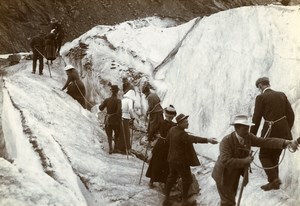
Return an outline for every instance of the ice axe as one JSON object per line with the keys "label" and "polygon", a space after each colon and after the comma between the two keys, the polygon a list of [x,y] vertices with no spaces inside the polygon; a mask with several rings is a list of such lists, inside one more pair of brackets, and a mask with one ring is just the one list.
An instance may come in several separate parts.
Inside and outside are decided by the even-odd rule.
{"label": "ice axe", "polygon": [[[248,183],[249,178],[249,174],[248,172],[250,165],[248,167],[247,165],[244,169],[243,181],[242,182],[240,191],[238,201],[237,206],[240,206],[240,204],[244,188]],[[253,157],[254,155],[252,156],[253,151],[251,150],[250,149],[249,156]],[[251,168],[250,171],[251,173]]]}
{"label": "ice axe", "polygon": [[150,148],[151,142],[152,141],[149,141],[146,147],[145,156],[145,160],[143,162],[142,168],[139,181],[139,185],[140,185],[142,177],[145,164],[145,163],[147,159],[147,153],[149,146]]}

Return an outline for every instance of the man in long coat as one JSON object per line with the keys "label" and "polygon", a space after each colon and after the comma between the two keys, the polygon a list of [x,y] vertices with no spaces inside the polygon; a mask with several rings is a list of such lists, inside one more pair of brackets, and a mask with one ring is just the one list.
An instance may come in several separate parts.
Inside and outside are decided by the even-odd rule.
{"label": "man in long coat", "polygon": [[[293,125],[294,121],[294,113],[286,95],[282,92],[275,91],[270,88],[269,78],[265,77],[261,77],[256,82],[256,86],[262,93],[256,97],[255,106],[252,122],[256,124],[251,129],[251,133],[256,135],[262,118],[263,117],[265,121],[262,129],[261,136],[267,138],[272,137],[276,137],[285,139],[292,140],[291,129]],[[278,169],[279,160],[282,150],[283,149],[275,149],[264,148],[260,149],[259,158],[263,167],[265,168],[265,172],[268,178],[268,183],[260,187],[266,191],[274,189],[279,189],[281,182],[279,178],[279,167]]]}
{"label": "man in long coat", "polygon": [[[247,178],[248,171],[246,170],[254,158],[250,155],[251,147],[252,146],[270,148],[275,148],[280,149],[284,148],[291,143],[291,141],[277,138],[266,138],[266,139],[257,137],[251,133],[249,133],[249,127],[255,124],[248,121],[248,117],[245,115],[237,115],[232,124],[236,130],[223,138],[220,144],[220,153],[218,158],[213,169],[212,176],[215,181],[221,201],[221,206],[235,206],[235,197],[237,192],[240,176],[244,175],[244,178]],[[247,182],[249,181],[245,180]]]}
{"label": "man in long coat", "polygon": [[188,117],[190,117],[183,114],[179,114],[176,118],[177,126],[171,128],[167,136],[167,141],[169,141],[169,154],[168,152],[169,173],[166,184],[166,196],[163,205],[166,206],[171,204],[169,198],[170,192],[179,175],[182,179],[182,189],[183,187],[182,196],[182,205],[188,205],[188,191],[191,184],[193,180],[192,177],[190,166],[199,166],[200,164],[193,146],[193,143],[206,143],[217,144],[218,142],[213,138],[206,138],[190,135],[185,130],[189,127]]}
{"label": "man in long coat", "polygon": [[153,141],[155,137],[155,134],[158,134],[159,126],[159,124],[162,120],[163,122],[163,109],[160,103],[161,101],[157,94],[150,92],[150,88],[148,85],[143,87],[142,92],[146,96],[148,103],[148,108],[146,113],[147,117],[149,114],[148,130],[147,128],[148,135],[148,139],[149,141]]}

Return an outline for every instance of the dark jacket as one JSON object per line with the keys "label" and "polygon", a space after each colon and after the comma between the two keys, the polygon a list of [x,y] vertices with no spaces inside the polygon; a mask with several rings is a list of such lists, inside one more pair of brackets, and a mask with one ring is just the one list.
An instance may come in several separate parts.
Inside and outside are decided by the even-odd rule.
{"label": "dark jacket", "polygon": [[84,99],[86,92],[85,87],[82,81],[81,81],[77,70],[73,69],[72,69],[70,73],[68,74],[68,78],[66,83],[62,89],[63,90],[67,88],[67,93],[75,99],[77,100],[82,99]]}
{"label": "dark jacket", "polygon": [[213,179],[219,184],[227,188],[228,190],[233,189],[233,184],[238,177],[244,173],[244,169],[247,165],[243,159],[249,156],[249,152],[252,146],[277,149],[281,149],[284,148],[284,144],[285,140],[276,138],[265,138],[267,139],[257,137],[253,134],[249,134],[244,140],[244,145],[240,144],[236,136],[235,132],[231,133],[223,138],[220,144],[220,153],[218,158],[215,164],[212,174]]}
{"label": "dark jacket", "polygon": [[40,53],[43,54],[44,52],[45,42],[44,38],[40,35],[36,35],[38,36],[33,37],[30,43],[30,47],[32,48],[33,53],[41,55],[40,54]]}
{"label": "dark jacket", "polygon": [[291,131],[294,121],[294,113],[290,104],[285,94],[282,92],[275,91],[270,89],[266,89],[264,93],[257,96],[255,103],[255,108],[252,121],[255,123],[255,126],[251,127],[251,133],[256,134],[260,125],[261,119],[263,117],[265,121],[264,125],[262,131],[261,136],[265,136],[266,133],[269,127],[269,125],[266,121],[275,121],[279,119],[284,116],[287,117],[273,124],[271,130],[270,137],[274,137],[282,138],[290,140],[292,139]]}
{"label": "dark jacket", "polygon": [[110,97],[105,99],[101,105],[100,104],[99,108],[102,112],[106,107],[107,111],[107,114],[105,120],[105,124],[108,125],[114,126],[115,125],[119,125],[121,124],[122,116],[121,101],[122,100],[118,99],[117,95],[113,95]]}
{"label": "dark jacket", "polygon": [[163,110],[160,104],[161,101],[157,94],[153,93],[149,93],[147,97],[148,102],[148,106],[147,115],[150,114],[160,112],[164,111]]}
{"label": "dark jacket", "polygon": [[51,26],[51,30],[55,29],[55,34],[54,32],[55,36],[55,39],[59,42],[61,42],[63,39],[65,35],[62,25],[59,23],[53,23]]}
{"label": "dark jacket", "polygon": [[185,130],[178,126],[175,126],[170,129],[167,136],[167,141],[169,142],[169,146],[168,161],[169,162],[188,165],[189,166],[196,166],[200,165],[200,164],[193,146],[193,143],[208,143],[208,142],[207,138],[197,137],[198,136],[189,135]]}

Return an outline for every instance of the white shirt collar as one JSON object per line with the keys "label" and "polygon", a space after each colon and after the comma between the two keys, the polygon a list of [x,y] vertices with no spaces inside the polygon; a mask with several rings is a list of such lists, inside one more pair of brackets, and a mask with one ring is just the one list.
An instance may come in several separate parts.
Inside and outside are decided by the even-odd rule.
{"label": "white shirt collar", "polygon": [[264,89],[262,93],[263,93],[268,89],[270,89],[270,87],[268,87]]}
{"label": "white shirt collar", "polygon": [[240,137],[236,131],[235,133],[237,138],[240,144],[243,145],[244,143],[244,138],[241,137],[241,135]]}

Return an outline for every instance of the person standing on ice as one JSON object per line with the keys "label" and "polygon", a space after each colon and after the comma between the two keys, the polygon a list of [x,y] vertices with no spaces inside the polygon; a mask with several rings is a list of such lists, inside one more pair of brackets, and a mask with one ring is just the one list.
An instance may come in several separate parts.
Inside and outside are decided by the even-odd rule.
{"label": "person standing on ice", "polygon": [[167,161],[169,146],[166,138],[169,131],[173,126],[176,126],[176,123],[172,121],[176,115],[177,114],[175,109],[172,104],[171,106],[165,108],[164,110],[164,114],[165,118],[159,125],[159,131],[157,143],[155,145],[152,151],[152,157],[150,161],[148,169],[145,176],[150,178],[149,186],[154,187],[153,183],[155,182],[166,183],[166,180],[169,173],[169,166]]}
{"label": "person standing on ice", "polygon": [[[292,128],[294,121],[294,113],[292,109],[291,105],[286,96],[283,92],[274,91],[270,87],[269,77],[262,77],[257,80],[255,86],[260,90],[261,94],[256,97],[255,104],[254,112],[252,120],[255,126],[251,127],[251,132],[256,136],[262,118],[264,118],[264,124],[263,128],[261,132],[261,136],[265,138],[276,137],[289,140],[292,140],[291,128]],[[265,191],[276,189],[275,190],[279,189],[281,182],[279,178],[279,161],[282,150],[281,148],[275,149],[264,148],[260,149],[259,158],[263,167],[268,178],[268,183],[260,187]]]}
{"label": "person standing on ice", "polygon": [[[118,144],[120,136],[121,123],[122,119],[122,108],[121,101],[117,96],[119,89],[117,85],[111,85],[111,91],[112,93],[111,97],[105,99],[101,105],[99,107],[100,111],[103,111],[106,107],[107,113],[105,117],[105,131],[107,135],[109,147],[109,154],[112,154],[113,151],[117,152],[119,148],[118,149]],[[113,131],[114,133],[114,150],[113,150],[112,145],[113,135]]]}
{"label": "person standing on ice", "polygon": [[119,138],[119,149],[121,152],[125,152],[127,153],[131,148],[130,133],[130,129],[129,127],[130,121],[133,121],[134,117],[133,107],[135,99],[135,94],[134,90],[130,89],[124,95],[122,101],[122,120],[121,131],[122,137]]}
{"label": "person standing on ice", "polygon": [[39,75],[43,75],[44,64],[43,59],[43,54],[45,46],[45,41],[43,32],[41,31],[38,35],[33,37],[30,43],[30,46],[32,50],[33,54],[33,61],[32,68],[32,72],[34,75],[36,71],[37,61],[38,59],[39,61]]}
{"label": "person standing on ice", "polygon": [[51,24],[51,30],[55,31],[55,39],[56,47],[55,45],[56,49],[56,55],[58,56],[60,55],[60,51],[62,44],[63,40],[65,36],[64,30],[62,26],[58,21],[56,18],[52,18],[50,22]]}
{"label": "person standing on ice", "polygon": [[149,85],[144,85],[142,89],[142,93],[146,96],[148,103],[148,108],[146,113],[147,117],[149,114],[148,126],[147,130],[148,136],[148,141],[153,141],[155,137],[156,134],[158,134],[159,124],[163,119],[163,109],[160,103],[161,101],[157,94],[150,92],[150,88]]}
{"label": "person standing on ice", "polygon": [[168,159],[169,167],[169,174],[167,178],[165,195],[165,199],[163,203],[164,206],[168,206],[171,205],[170,197],[170,193],[172,188],[179,176],[182,178],[182,205],[186,206],[191,203],[188,202],[188,192],[189,188],[193,181],[192,175],[191,171],[190,166],[199,166],[200,164],[193,146],[193,143],[205,143],[218,144],[217,140],[214,138],[205,138],[188,134],[185,130],[189,127],[188,117],[190,117],[183,114],[179,114],[176,118],[177,126],[171,128],[168,133],[167,138],[169,145]]}
{"label": "person standing on ice", "polygon": [[80,103],[83,108],[86,108],[85,96],[86,92],[85,87],[83,83],[80,79],[78,72],[72,65],[68,65],[63,69],[65,70],[68,77],[67,81],[62,89],[63,90],[67,89],[67,94],[68,94]]}
{"label": "person standing on ice", "polygon": [[216,183],[217,188],[220,198],[220,206],[236,206],[235,197],[237,192],[240,176],[244,176],[246,185],[248,182],[248,168],[254,157],[251,154],[251,146],[278,149],[282,149],[286,147],[291,144],[291,141],[277,138],[263,138],[257,137],[253,134],[249,132],[249,127],[254,126],[254,123],[248,121],[248,115],[236,115],[233,121],[230,125],[234,126],[235,131],[228,135],[223,138],[219,146],[220,153],[213,169],[212,176]]}

